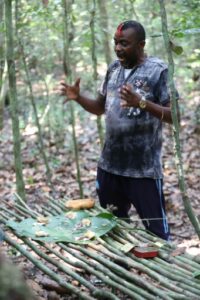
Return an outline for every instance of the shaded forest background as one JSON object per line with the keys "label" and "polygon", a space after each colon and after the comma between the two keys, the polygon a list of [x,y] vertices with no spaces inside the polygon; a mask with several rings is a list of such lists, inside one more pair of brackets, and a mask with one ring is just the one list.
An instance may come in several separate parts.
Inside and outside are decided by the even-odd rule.
{"label": "shaded forest background", "polygon": [[[106,71],[107,65],[115,58],[112,41],[115,29],[120,22],[129,19],[136,19],[144,25],[147,35],[146,52],[150,55],[157,56],[167,61],[167,57],[163,41],[159,5],[155,0],[146,1],[140,0],[114,1],[67,1],[68,11],[63,10],[65,1],[56,0],[52,1],[45,0],[41,1],[13,1],[14,51],[16,67],[18,113],[21,138],[21,149],[26,196],[29,203],[34,204],[39,204],[47,201],[49,195],[57,199],[62,198],[96,197],[95,186],[96,167],[101,147],[96,117],[87,113],[75,103],[64,103],[56,90],[61,79],[65,79],[64,72],[70,64],[71,73],[68,78],[71,82],[78,77],[82,77],[81,88],[83,92],[94,95]],[[166,1],[166,7],[172,48],[174,52],[175,68],[175,81],[180,95],[181,127],[180,137],[183,156],[183,162],[188,188],[188,193],[196,214],[200,216],[199,201],[199,176],[200,162],[199,158],[200,108],[199,94],[200,86],[200,60],[199,37],[200,12],[199,1],[191,0],[174,1]],[[1,128],[0,143],[0,195],[3,200],[10,201],[15,197],[16,186],[15,181],[15,169],[13,157],[13,143],[9,99],[8,81],[5,60],[5,29],[4,2],[0,1],[0,86],[1,90],[0,107],[0,124]],[[169,220],[172,230],[172,237],[175,241],[192,238],[194,232],[185,214],[179,191],[174,159],[173,146],[170,126],[165,126],[164,133],[164,162],[165,190]],[[68,25],[68,36],[66,37],[65,19]],[[37,119],[41,129],[41,137],[38,133]],[[70,59],[66,60],[64,46]],[[78,169],[79,181],[77,179],[77,165]]]}

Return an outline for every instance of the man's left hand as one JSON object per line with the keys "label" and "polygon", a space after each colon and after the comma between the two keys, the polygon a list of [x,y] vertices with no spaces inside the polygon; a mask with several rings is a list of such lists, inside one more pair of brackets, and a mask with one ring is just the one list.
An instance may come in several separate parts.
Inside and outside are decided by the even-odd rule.
{"label": "man's left hand", "polygon": [[129,84],[125,84],[127,85],[123,85],[119,92],[120,93],[121,101],[120,103],[121,107],[125,108],[130,107],[139,107],[139,101],[141,100],[141,96],[133,90],[133,87]]}

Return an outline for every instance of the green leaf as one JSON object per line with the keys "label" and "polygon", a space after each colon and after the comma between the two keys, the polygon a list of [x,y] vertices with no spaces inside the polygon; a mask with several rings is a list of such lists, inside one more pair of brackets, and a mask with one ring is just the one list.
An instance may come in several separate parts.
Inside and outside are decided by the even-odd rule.
{"label": "green leaf", "polygon": [[170,42],[170,46],[173,52],[174,52],[178,55],[182,54],[183,50],[184,49],[180,46],[176,45],[171,41]]}
{"label": "green leaf", "polygon": [[184,37],[184,32],[179,30],[175,30],[171,31],[171,34],[173,37],[182,38]]}
{"label": "green leaf", "polygon": [[193,273],[193,277],[197,279],[200,279],[200,271],[196,271]]}
{"label": "green leaf", "polygon": [[[117,222],[116,217],[109,213],[100,214],[96,216],[92,216],[86,211],[68,211],[68,214],[62,214],[57,216],[53,216],[48,218],[48,223],[46,224],[39,223],[36,219],[30,218],[24,220],[19,223],[12,221],[8,221],[7,225],[16,231],[20,236],[29,237],[35,240],[39,240],[45,242],[58,242],[83,243],[89,243],[92,238],[99,237],[105,234],[111,230],[116,226]],[[42,233],[45,236],[37,236]]]}
{"label": "green leaf", "polygon": [[102,212],[104,213],[100,213],[96,216],[99,217],[110,219],[115,219],[116,218],[112,213]]}
{"label": "green leaf", "polygon": [[183,30],[179,29],[176,29],[171,31],[171,35],[175,37],[182,38],[186,36],[187,35],[192,35],[199,34],[200,32],[200,28],[192,28]]}
{"label": "green leaf", "polygon": [[181,55],[183,51],[183,48],[180,46],[176,46],[171,50],[174,52],[178,55]]}

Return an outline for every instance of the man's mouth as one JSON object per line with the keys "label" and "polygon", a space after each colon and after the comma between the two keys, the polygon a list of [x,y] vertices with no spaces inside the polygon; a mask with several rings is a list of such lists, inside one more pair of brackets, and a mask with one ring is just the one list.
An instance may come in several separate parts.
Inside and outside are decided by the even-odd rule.
{"label": "man's mouth", "polygon": [[126,61],[125,57],[121,55],[117,55],[118,60],[122,63],[124,63]]}
{"label": "man's mouth", "polygon": [[123,54],[124,53],[116,52],[116,54],[117,58],[121,61],[123,61],[125,58]]}

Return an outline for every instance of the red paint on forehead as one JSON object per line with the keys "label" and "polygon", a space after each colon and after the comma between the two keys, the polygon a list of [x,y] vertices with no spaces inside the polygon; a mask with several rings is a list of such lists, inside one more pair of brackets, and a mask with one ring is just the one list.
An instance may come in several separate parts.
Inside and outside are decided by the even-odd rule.
{"label": "red paint on forehead", "polygon": [[117,27],[117,32],[116,30],[117,35],[121,35],[122,31],[123,23],[121,24]]}

